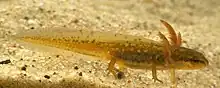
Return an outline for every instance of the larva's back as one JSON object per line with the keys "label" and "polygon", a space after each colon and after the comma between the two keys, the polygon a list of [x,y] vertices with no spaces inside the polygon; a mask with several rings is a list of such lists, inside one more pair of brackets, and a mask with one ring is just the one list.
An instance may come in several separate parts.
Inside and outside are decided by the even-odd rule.
{"label": "larva's back", "polygon": [[129,44],[128,43],[136,44],[140,44],[145,43],[145,44],[152,43],[156,43],[155,41],[149,40],[141,37],[126,35],[117,34],[106,32],[91,31],[83,30],[73,30],[66,28],[52,28],[50,29],[33,30],[26,32],[21,32],[16,35],[14,35],[14,38],[27,42],[35,44],[38,44],[63,49],[80,53],[95,56],[102,57],[106,57],[106,53],[107,53],[110,51],[119,51],[128,48],[129,50],[129,47],[125,47]]}
{"label": "larva's back", "polygon": [[91,31],[89,31],[85,29],[81,30],[76,30],[62,27],[59,27],[55,28],[50,28],[37,30],[23,31],[16,34],[15,37],[20,38],[26,36],[36,36],[52,38],[58,38],[67,37],[71,37],[78,40],[87,40],[91,41],[94,40],[104,42],[110,42],[127,41],[131,41],[136,40],[141,41],[148,42],[149,40],[142,37],[133,36],[129,35],[116,34],[116,33],[110,31],[108,32]]}

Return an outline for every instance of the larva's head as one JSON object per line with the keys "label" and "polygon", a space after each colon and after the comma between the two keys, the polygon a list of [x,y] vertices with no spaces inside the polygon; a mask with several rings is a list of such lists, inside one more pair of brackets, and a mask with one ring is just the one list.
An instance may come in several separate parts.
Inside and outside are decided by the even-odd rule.
{"label": "larva's head", "polygon": [[175,62],[173,63],[175,68],[178,69],[197,69],[205,67],[208,65],[208,61],[204,56],[203,54],[194,50],[182,47],[180,47],[182,42],[181,34],[179,33],[178,32],[178,36],[171,25],[165,21],[161,20],[162,24],[166,27],[170,35],[169,39],[172,41],[169,42],[168,40],[163,34],[159,32],[159,35],[162,40],[163,40],[163,44],[166,49],[167,50],[171,48],[169,46],[174,47],[176,48],[173,50],[171,49],[171,57]]}
{"label": "larva's head", "polygon": [[203,54],[197,51],[190,49],[182,47],[178,47],[180,48],[176,49],[172,52],[172,56],[171,56],[175,62],[175,68],[180,69],[198,69],[206,67],[208,65],[208,61]]}

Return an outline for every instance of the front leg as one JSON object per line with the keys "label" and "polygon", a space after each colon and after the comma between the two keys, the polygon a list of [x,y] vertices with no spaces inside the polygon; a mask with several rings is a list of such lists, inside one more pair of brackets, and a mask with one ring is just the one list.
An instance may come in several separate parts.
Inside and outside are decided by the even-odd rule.
{"label": "front leg", "polygon": [[[106,54],[106,58],[111,61],[109,62],[108,66],[108,69],[107,70],[114,75],[115,78],[120,79],[124,77],[124,73],[119,70],[125,69],[124,68],[123,62],[119,61],[119,58],[118,60],[115,56],[114,58],[114,53],[113,52],[109,52]],[[115,68],[115,67],[116,61],[119,66],[119,69]]]}
{"label": "front leg", "polygon": [[116,71],[114,66],[116,62],[116,59],[112,58],[111,59],[111,60],[108,66],[108,68],[109,72],[113,74],[115,78],[116,77],[117,79]]}

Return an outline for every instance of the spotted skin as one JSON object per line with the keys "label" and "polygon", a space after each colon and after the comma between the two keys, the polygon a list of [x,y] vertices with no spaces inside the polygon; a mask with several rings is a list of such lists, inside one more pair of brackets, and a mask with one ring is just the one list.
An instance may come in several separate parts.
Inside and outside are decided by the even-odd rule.
{"label": "spotted skin", "polygon": [[[161,38],[162,42],[152,40],[141,37],[128,35],[116,34],[112,34],[108,32],[89,31],[85,30],[73,30],[66,28],[55,28],[40,30],[25,32],[17,33],[19,34],[12,36],[15,38],[26,42],[58,48],[92,56],[99,57],[103,60],[111,61],[109,63],[108,70],[115,76],[117,76],[115,68],[115,64],[119,64],[120,68],[125,68],[127,67],[135,69],[143,69],[152,70],[152,74],[154,81],[163,82],[157,78],[156,70],[170,70],[171,76],[171,80],[174,85],[176,84],[175,77],[175,70],[190,70],[203,68],[208,65],[208,61],[203,54],[197,51],[183,47],[181,47],[181,37],[180,33],[177,35],[172,27],[165,21],[161,20],[162,24],[167,28],[171,36],[167,39],[160,31],[158,36]],[[172,41],[169,42],[168,39]]]}

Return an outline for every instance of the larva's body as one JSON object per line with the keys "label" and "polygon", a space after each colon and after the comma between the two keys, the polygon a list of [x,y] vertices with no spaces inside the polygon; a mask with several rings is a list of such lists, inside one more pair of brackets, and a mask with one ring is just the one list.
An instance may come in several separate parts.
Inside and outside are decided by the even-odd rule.
{"label": "larva's body", "polygon": [[[137,66],[137,64],[144,64],[150,68],[150,66],[152,63],[152,58],[163,60],[159,63],[158,61],[158,65],[164,64],[162,49],[162,44],[159,43],[155,41],[137,37],[136,36],[118,35],[120,34],[112,35],[106,32],[92,32],[84,30],[72,30],[61,28],[55,28],[57,29],[52,29],[56,32],[55,33],[49,32],[51,34],[47,34],[48,32],[49,31],[43,32],[33,32],[27,32],[28,34],[29,35],[25,34],[27,36],[20,35],[22,36],[16,36],[18,39],[36,44],[39,44],[49,46],[63,49],[76,52],[83,54],[100,57],[107,60],[111,60],[112,59],[107,57],[110,55],[115,58],[116,58],[122,62],[127,66],[132,67],[134,66],[138,68],[147,68],[145,67]],[[68,33],[72,36],[67,36],[68,34],[66,33]],[[125,40],[122,40],[117,38],[121,38]],[[161,57],[156,57],[156,56],[160,56]]]}
{"label": "larva's body", "polygon": [[[105,32],[95,32],[83,30],[72,30],[65,28],[54,28],[54,29],[34,31],[21,33],[15,36],[17,39],[28,42],[38,44],[54,47],[67,50],[76,52],[88,55],[95,56],[102,58],[106,60],[110,60],[109,67],[108,66],[109,71],[115,75],[114,67],[115,63],[122,67],[128,67],[138,69],[148,69],[152,70],[154,79],[160,81],[156,76],[156,70],[177,69],[182,69],[180,70],[189,69],[196,69],[205,67],[209,63],[202,54],[194,50],[182,47],[179,46],[181,43],[179,45],[178,39],[176,44],[178,47],[168,44],[165,37],[163,40],[163,34],[160,35],[164,42],[159,42],[147,39],[140,37],[125,35],[116,34],[112,34]],[[163,24],[166,26],[168,24]],[[166,21],[161,21],[164,22]]]}

